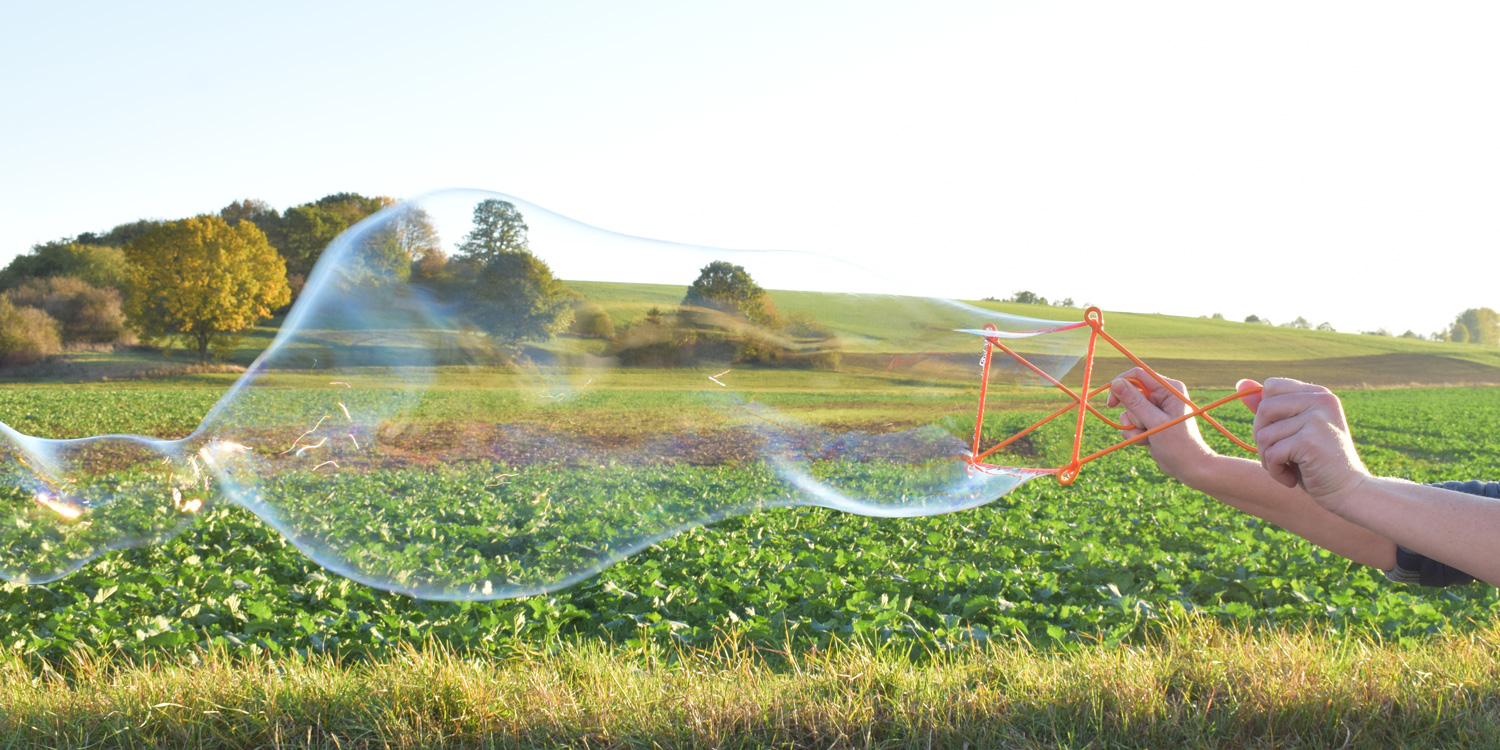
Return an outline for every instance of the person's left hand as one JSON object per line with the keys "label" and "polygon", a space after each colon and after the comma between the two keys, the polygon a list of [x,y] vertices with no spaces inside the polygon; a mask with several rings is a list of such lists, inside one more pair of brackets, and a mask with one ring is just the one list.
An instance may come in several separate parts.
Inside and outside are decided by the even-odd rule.
{"label": "person's left hand", "polygon": [[[1269,378],[1259,396],[1246,397],[1245,402],[1256,414],[1253,433],[1262,464],[1275,480],[1288,487],[1300,487],[1324,508],[1337,513],[1345,500],[1370,474],[1357,455],[1339,399],[1326,388],[1286,378]],[[1241,381],[1239,389],[1254,385],[1254,381]]]}

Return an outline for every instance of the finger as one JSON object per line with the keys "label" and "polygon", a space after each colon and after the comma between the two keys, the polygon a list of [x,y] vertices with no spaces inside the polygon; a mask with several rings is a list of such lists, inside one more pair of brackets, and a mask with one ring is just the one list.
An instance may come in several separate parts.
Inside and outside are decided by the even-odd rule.
{"label": "finger", "polygon": [[1292,393],[1307,392],[1326,392],[1328,389],[1318,385],[1307,383],[1290,378],[1272,377],[1265,380],[1263,385],[1264,392],[1267,397]]}
{"label": "finger", "polygon": [[1301,481],[1300,467],[1297,460],[1300,454],[1299,441],[1295,434],[1270,443],[1258,445],[1262,465],[1273,479],[1279,483],[1290,488],[1297,487]]}
{"label": "finger", "polygon": [[1121,413],[1120,419],[1120,423],[1126,427],[1120,431],[1123,439],[1131,439],[1145,431],[1134,425],[1133,419],[1128,411]]}
{"label": "finger", "polygon": [[[1124,380],[1128,381],[1132,379],[1144,383],[1151,379],[1141,367],[1135,367],[1116,376],[1113,380],[1115,381]],[[1121,405],[1115,396],[1112,389],[1107,398],[1106,407],[1113,408]]]}
{"label": "finger", "polygon": [[1111,396],[1117,404],[1123,406],[1132,417],[1132,424],[1145,428],[1150,428],[1169,420],[1169,417],[1143,394],[1131,383],[1122,379],[1117,379],[1111,383]]}
{"label": "finger", "polygon": [[1257,446],[1270,446],[1292,437],[1305,428],[1314,427],[1319,423],[1315,415],[1303,414],[1263,425],[1252,431],[1252,439]]}
{"label": "finger", "polygon": [[[1263,398],[1262,393],[1252,393],[1241,397],[1242,402],[1254,415],[1257,409]],[[1236,392],[1242,392],[1259,388],[1262,388],[1261,384],[1254,380],[1248,379],[1241,379],[1236,384]]]}
{"label": "finger", "polygon": [[1302,414],[1313,412],[1321,412],[1325,421],[1342,422],[1338,417],[1342,414],[1337,397],[1323,388],[1320,392],[1296,392],[1270,396],[1263,395],[1255,416],[1254,429]]}

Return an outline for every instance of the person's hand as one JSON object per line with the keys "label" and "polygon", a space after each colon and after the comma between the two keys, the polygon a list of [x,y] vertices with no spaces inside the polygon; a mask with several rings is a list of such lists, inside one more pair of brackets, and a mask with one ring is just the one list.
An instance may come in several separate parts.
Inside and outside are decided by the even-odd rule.
{"label": "person's hand", "polygon": [[[1338,513],[1345,499],[1371,476],[1356,453],[1339,399],[1326,388],[1286,378],[1269,378],[1259,396],[1246,397],[1245,402],[1255,413],[1253,433],[1262,464],[1275,480],[1288,487],[1300,487],[1326,509]],[[1254,381],[1241,381],[1239,389],[1255,385]]]}
{"label": "person's hand", "polygon": [[[1121,435],[1128,439],[1191,412],[1187,404],[1173,395],[1163,384],[1140,368],[1135,368],[1120,375],[1112,382],[1107,403],[1108,407],[1123,406],[1125,410],[1119,420],[1128,427]],[[1153,458],[1165,473],[1191,486],[1217,455],[1202,438],[1196,419],[1189,419],[1145,438]],[[1184,396],[1190,396],[1181,381],[1166,379],[1167,384]],[[1135,379],[1146,388],[1145,394],[1126,378]]]}

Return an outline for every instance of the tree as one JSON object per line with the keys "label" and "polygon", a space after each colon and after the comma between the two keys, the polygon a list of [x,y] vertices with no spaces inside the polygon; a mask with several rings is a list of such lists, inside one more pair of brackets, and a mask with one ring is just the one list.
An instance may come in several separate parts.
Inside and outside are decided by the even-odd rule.
{"label": "tree", "polygon": [[476,303],[471,310],[470,318],[497,339],[508,344],[530,341],[546,341],[567,328],[572,320],[573,309],[569,290],[553,276],[547,264],[529,252],[510,252],[496,255],[482,264],[472,287],[471,299]]}
{"label": "tree", "polygon": [[393,219],[396,242],[414,268],[418,266],[436,268],[446,263],[446,255],[442,249],[440,238],[429,214],[418,206],[412,205],[401,209]]}
{"label": "tree", "polygon": [[1024,290],[1015,293],[1011,298],[1005,301],[1026,304],[1048,305],[1046,297],[1042,297],[1030,291]]}
{"label": "tree", "polygon": [[451,273],[447,284],[461,296],[466,296],[473,301],[470,318],[497,339],[508,344],[549,339],[569,326],[573,315],[572,296],[567,288],[554,277],[548,265],[529,251],[524,219],[513,204],[499,199],[489,199],[477,204],[473,216],[474,228],[458,245],[460,265],[473,273]]}
{"label": "tree", "polygon": [[1325,321],[1319,324],[1315,330],[1332,332],[1336,330],[1330,323]]}
{"label": "tree", "polygon": [[377,225],[365,231],[347,261],[351,265],[344,270],[344,277],[355,284],[380,284],[407,281],[419,267],[427,277],[434,276],[446,259],[441,249],[438,234],[429,214],[420,207],[409,205],[394,210]]}
{"label": "tree", "polygon": [[460,255],[481,262],[508,253],[529,252],[527,236],[528,228],[521,214],[512,203],[498,199],[487,199],[476,206],[473,216],[474,229],[456,246]]}
{"label": "tree", "polygon": [[289,208],[284,217],[284,245],[278,248],[285,261],[285,266],[289,275],[299,275],[306,278],[328,244],[350,225],[342,216],[310,204]]}
{"label": "tree", "polygon": [[1270,325],[1271,321],[1268,319],[1264,319],[1255,314],[1251,314],[1244,319],[1244,322],[1248,323]]}
{"label": "tree", "polygon": [[1290,322],[1282,324],[1282,327],[1287,327],[1299,329],[1308,329],[1311,327],[1308,321],[1303,316],[1298,316],[1297,318]]}
{"label": "tree", "polygon": [[237,225],[240,221],[247,220],[254,222],[258,218],[277,214],[276,210],[271,207],[264,201],[249,198],[233,202],[219,211],[219,216],[232,226]]}
{"label": "tree", "polygon": [[219,215],[233,227],[241,221],[250,221],[263,231],[271,245],[279,250],[284,247],[286,239],[285,228],[285,221],[279,211],[260,200],[247,198],[232,203],[220,210]]}
{"label": "tree", "polygon": [[16,256],[0,273],[0,290],[17,288],[33,278],[48,278],[64,276],[76,277],[93,286],[124,291],[129,273],[124,251],[117,247],[57,241],[37,245],[27,254]]}
{"label": "tree", "polygon": [[127,317],[147,340],[165,345],[182,338],[195,344],[201,362],[207,360],[211,346],[217,353],[229,350],[243,331],[289,300],[286,265],[257,226],[243,221],[232,227],[219,216],[201,216],[163,224],[132,241],[124,250],[132,265],[130,294],[126,306]]}
{"label": "tree", "polygon": [[1450,327],[1450,339],[1456,342],[1466,342],[1493,346],[1500,345],[1500,313],[1488,307],[1467,309],[1457,317]]}
{"label": "tree", "polygon": [[103,235],[99,235],[89,232],[79,234],[74,240],[77,244],[106,246],[111,247],[122,247],[134,239],[157,227],[164,222],[155,220],[141,219],[136,221],[118,225]]}
{"label": "tree", "polygon": [[682,306],[708,308],[740,315],[753,323],[764,326],[778,326],[779,317],[767,291],[758,285],[743,267],[723,261],[713,261],[701,269],[698,277],[689,287],[682,301]]}
{"label": "tree", "polygon": [[272,243],[285,258],[289,275],[306,277],[329,244],[346,229],[379,210],[394,203],[393,199],[382,197],[367,197],[353,193],[336,193],[312,202],[288,209],[280,221],[281,243]]}

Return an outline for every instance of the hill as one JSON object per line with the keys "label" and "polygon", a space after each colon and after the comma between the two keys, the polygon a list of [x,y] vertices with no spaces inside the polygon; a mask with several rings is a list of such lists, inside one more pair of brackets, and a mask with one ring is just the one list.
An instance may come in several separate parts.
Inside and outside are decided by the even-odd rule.
{"label": "hill", "polygon": [[[1340,388],[1426,387],[1452,385],[1500,385],[1500,348],[1392,337],[1287,328],[1203,318],[1105,311],[1106,331],[1157,370],[1201,387],[1230,388],[1238,378],[1292,377]],[[772,290],[771,295],[781,313],[813,319],[831,327],[853,344],[846,348],[854,353],[878,351],[863,346],[880,338],[879,328],[890,323],[877,313],[848,303],[848,296],[814,292]],[[667,310],[682,300],[686,286],[570,281],[569,286],[606,309],[619,327],[641,319],[653,305]],[[970,300],[971,305],[1012,315],[1066,321],[1081,320],[1082,309]],[[1128,369],[1132,364],[1105,346],[1097,357],[1099,371],[1110,374]]]}
{"label": "hill", "polygon": [[[1238,378],[1292,377],[1338,388],[1375,388],[1457,386],[1500,386],[1500,348],[1389,337],[1285,328],[1202,318],[1105,311],[1106,331],[1159,371],[1199,387],[1230,388]],[[249,331],[227,362],[201,367],[181,356],[168,356],[140,347],[109,351],[77,351],[32,367],[12,369],[0,376],[7,381],[69,381],[134,380],[196,375],[208,383],[225,384],[272,342],[280,322],[278,317]],[[900,323],[878,306],[882,299],[816,292],[772,290],[773,301],[782,314],[814,320],[837,332],[849,368],[881,365],[897,350],[890,347],[889,328]],[[642,319],[653,306],[668,311],[681,302],[687,286],[581,281],[568,281],[569,287],[605,308],[618,330]],[[1082,309],[982,301],[969,301],[973,306],[1012,315],[1069,322],[1081,319]],[[1106,377],[1129,368],[1131,363],[1102,343],[1096,366]],[[960,347],[936,348],[936,352],[967,368],[979,349],[960,338]],[[601,350],[605,341],[559,340],[560,348]]]}

